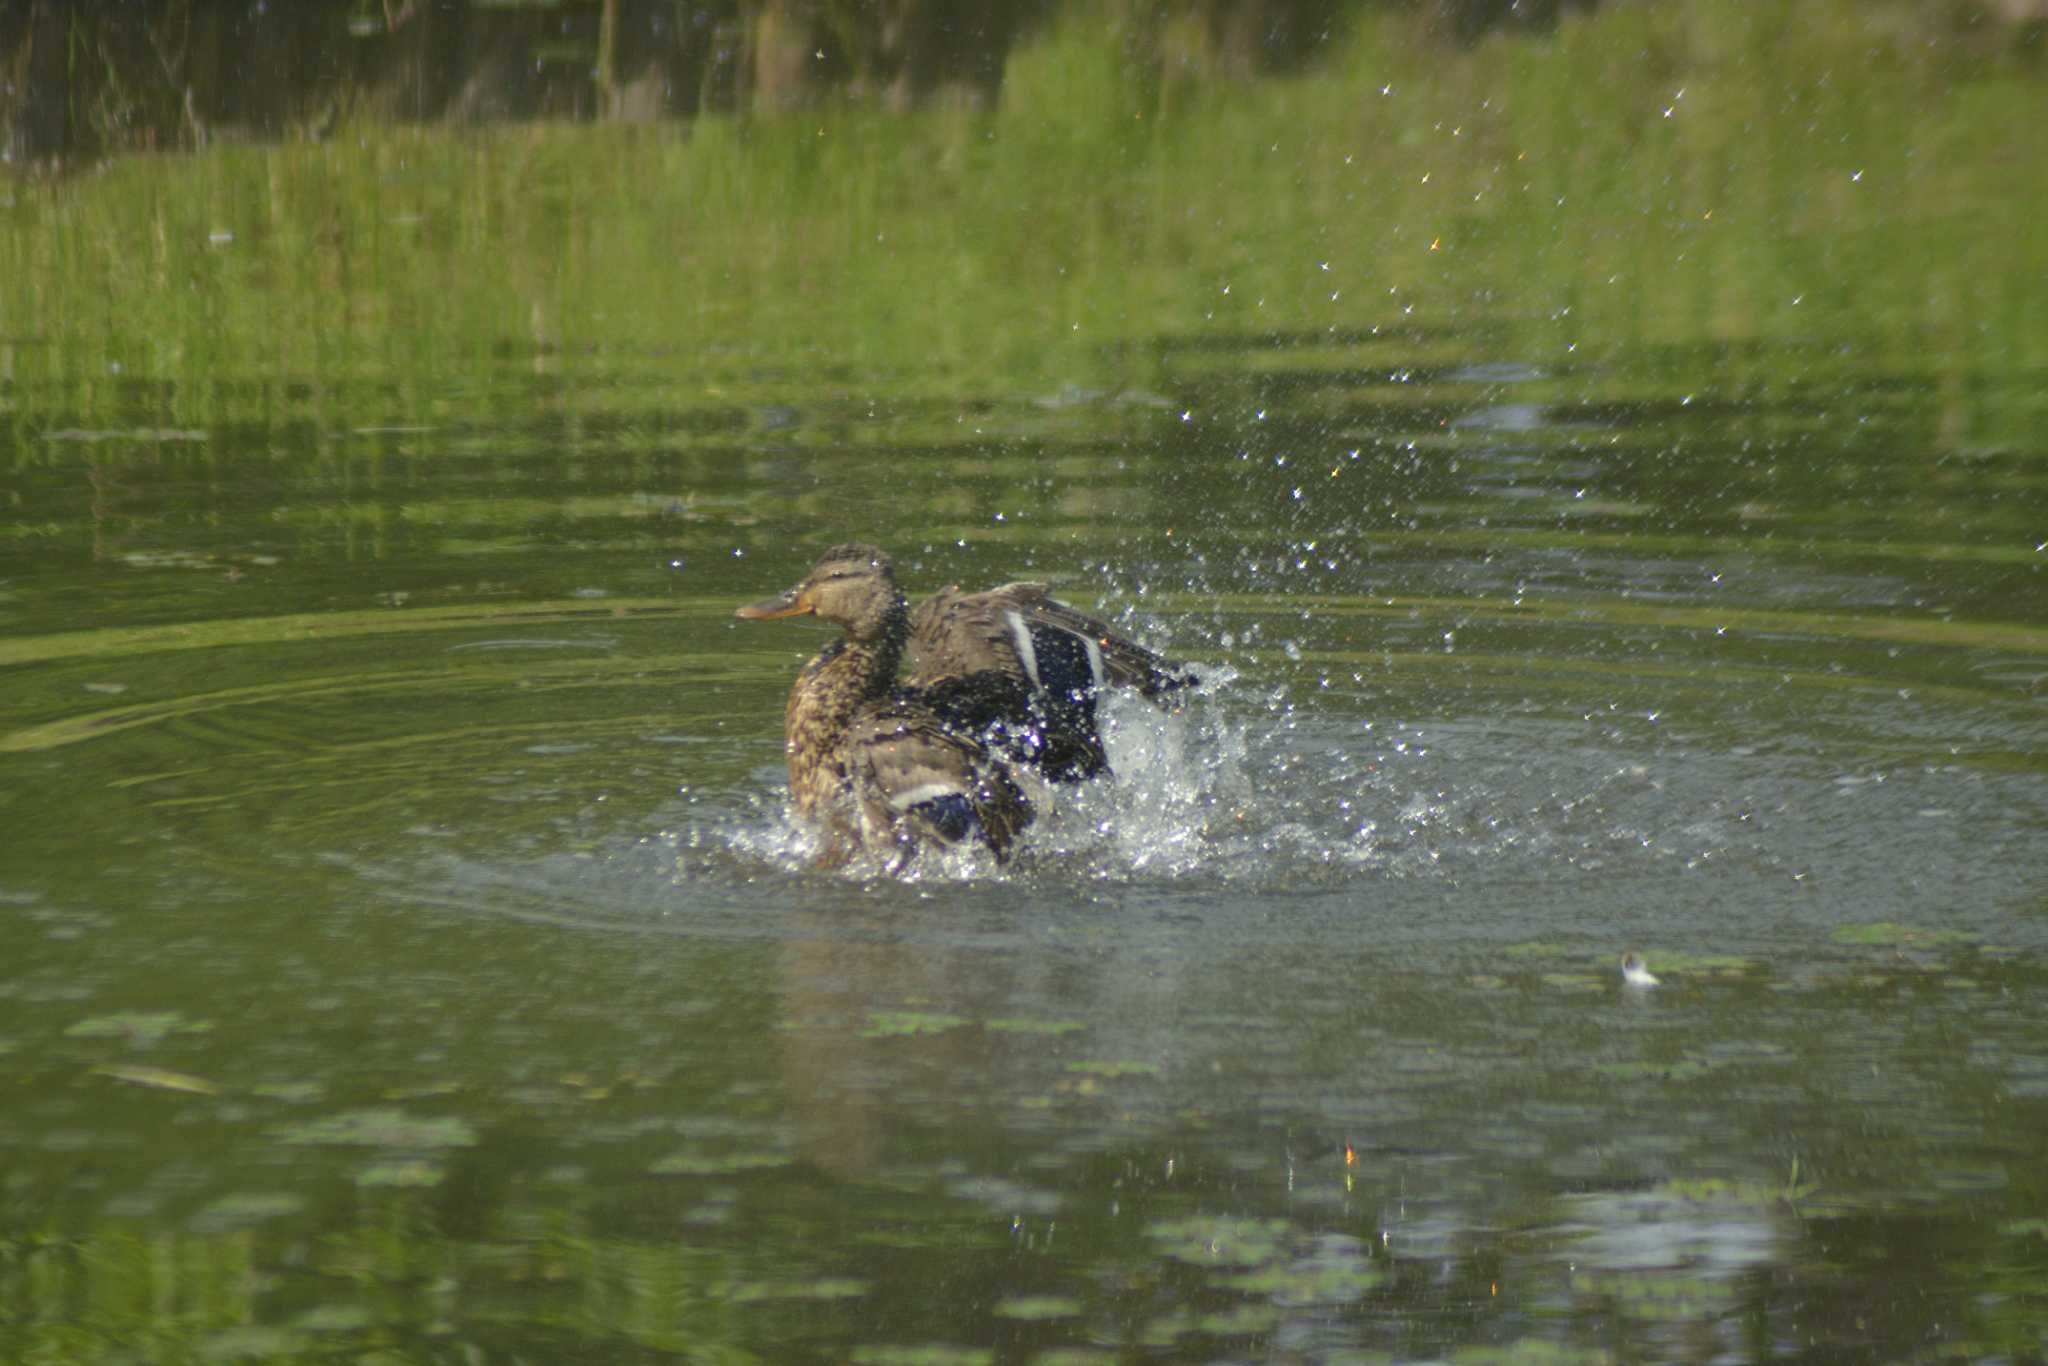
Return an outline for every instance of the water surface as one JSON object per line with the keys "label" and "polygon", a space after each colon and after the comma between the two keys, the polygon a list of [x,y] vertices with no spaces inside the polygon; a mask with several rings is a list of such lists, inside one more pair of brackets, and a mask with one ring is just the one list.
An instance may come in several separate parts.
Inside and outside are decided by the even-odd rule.
{"label": "water surface", "polygon": [[[1726,341],[1708,315],[1657,313],[1659,339],[1596,329],[1577,351],[1542,314],[1559,281],[1418,320],[1395,298],[1325,322],[1125,318],[1116,344],[980,376],[840,348],[784,365],[786,340],[661,348],[638,313],[568,349],[499,321],[445,352],[376,330],[369,353],[256,362],[237,352],[275,281],[229,281],[223,355],[134,365],[152,334],[119,330],[102,354],[51,314],[15,337],[0,458],[0,821],[0,1079],[0,1347],[25,1359],[1347,1360],[1509,1354],[1660,1360],[2038,1355],[2048,1231],[2048,793],[2041,338],[2022,321],[2017,349],[1898,345],[1915,323],[1814,298],[1807,331]],[[780,699],[819,629],[731,618],[849,534],[890,546],[912,591],[1038,575],[1211,679],[1171,716],[1126,699],[1111,709],[1114,780],[1052,802],[1011,867],[939,859],[900,879],[816,871],[784,808]],[[162,204],[212,165],[230,186],[288,185],[313,153],[275,151],[270,182],[209,160],[146,170]],[[404,298],[412,277],[376,278],[358,238],[350,310]],[[91,187],[68,187],[35,213],[95,213]],[[461,149],[487,185],[506,140]],[[239,190],[189,219],[263,211]],[[20,242],[76,243],[46,223],[14,225]],[[980,299],[931,321],[972,332]],[[1635,948],[1662,985],[1623,984]]]}

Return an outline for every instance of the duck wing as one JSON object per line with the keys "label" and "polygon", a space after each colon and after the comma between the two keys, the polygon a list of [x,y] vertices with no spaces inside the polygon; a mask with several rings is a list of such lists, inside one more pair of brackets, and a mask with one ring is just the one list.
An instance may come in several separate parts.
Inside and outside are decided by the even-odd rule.
{"label": "duck wing", "polygon": [[1155,703],[1171,692],[1197,683],[1196,675],[1052,596],[1045,583],[1016,582],[971,595],[952,586],[923,601],[911,614],[910,683],[921,687],[942,678],[993,670],[1014,674],[1035,689],[1056,696],[1078,697],[1108,686],[1133,688]]}
{"label": "duck wing", "polygon": [[1022,675],[997,669],[985,669],[971,673],[944,676],[923,686],[900,689],[898,694],[934,711],[950,730],[975,736],[1011,761],[1036,769],[1050,780],[1064,782],[1084,780],[1108,769],[1107,757],[1097,729],[1094,693],[1052,694],[1033,687]]}
{"label": "duck wing", "polygon": [[951,729],[937,713],[910,697],[898,696],[865,709],[846,737],[842,755],[864,842],[878,848],[894,845],[907,860],[921,843],[957,844],[971,840],[984,844],[1000,862],[1034,813],[1005,763],[975,738]]}
{"label": "duck wing", "polygon": [[1106,771],[1109,766],[1097,723],[1096,698],[1107,687],[1131,687],[1158,705],[1169,693],[1197,682],[1193,674],[1052,596],[1045,583],[1019,582],[971,595],[951,586],[920,603],[910,616],[909,687],[957,728],[986,737],[1007,756],[1057,782],[1077,782]]}

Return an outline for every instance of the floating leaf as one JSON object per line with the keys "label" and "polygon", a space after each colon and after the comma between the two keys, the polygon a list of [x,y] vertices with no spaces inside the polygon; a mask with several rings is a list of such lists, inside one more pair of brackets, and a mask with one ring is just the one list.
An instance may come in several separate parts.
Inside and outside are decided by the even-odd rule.
{"label": "floating leaf", "polygon": [[282,1142],[303,1145],[359,1146],[402,1149],[425,1149],[474,1146],[477,1140],[474,1130],[461,1119],[414,1117],[394,1108],[368,1108],[321,1117],[276,1131]]}
{"label": "floating leaf", "polygon": [[1084,1022],[1072,1020],[1037,1020],[1026,1018],[1006,1017],[988,1020],[985,1027],[994,1032],[1040,1036],[1056,1036],[1081,1031],[1087,1027]]}
{"label": "floating leaf", "polygon": [[1601,1350],[1567,1346],[1532,1337],[1519,1340],[1501,1347],[1470,1347],[1459,1350],[1454,1357],[1459,1366],[1605,1366],[1612,1360],[1609,1354]]}
{"label": "floating leaf", "polygon": [[213,1028],[212,1022],[191,1020],[177,1012],[117,1012],[78,1021],[65,1031],[67,1036],[83,1038],[123,1038],[132,1043],[152,1045],[173,1034],[205,1032]]}
{"label": "floating leaf", "polygon": [[92,1073],[128,1083],[159,1089],[206,1095],[218,1095],[221,1089],[215,1084],[199,1077],[166,1069],[137,1065],[107,1064],[91,1068]]}
{"label": "floating leaf", "polygon": [[937,1034],[965,1025],[968,1021],[960,1016],[911,1012],[869,1012],[868,1025],[859,1035],[864,1038],[898,1037]]}
{"label": "floating leaf", "polygon": [[1046,1295],[1042,1296],[1021,1296],[1002,1299],[995,1304],[993,1312],[999,1317],[1021,1320],[1042,1321],[1075,1316],[1081,1313],[1083,1308],[1081,1302],[1070,1297]]}
{"label": "floating leaf", "polygon": [[860,1366],[986,1366],[994,1360],[993,1352],[987,1349],[958,1347],[942,1344],[868,1347],[855,1348],[849,1359]]}
{"label": "floating leaf", "polygon": [[1305,1266],[1271,1265],[1225,1278],[1224,1285],[1241,1292],[1270,1296],[1280,1304],[1293,1307],[1315,1304],[1349,1303],[1357,1300],[1380,1283],[1381,1274],[1362,1261],[1352,1264]]}
{"label": "floating leaf", "polygon": [[317,1083],[307,1082],[261,1083],[250,1088],[251,1095],[293,1103],[305,1103],[318,1100],[324,1093],[324,1089]]}
{"label": "floating leaf", "polygon": [[1065,1071],[1100,1077],[1117,1077],[1139,1075],[1157,1075],[1161,1069],[1155,1064],[1139,1060],[1081,1060],[1065,1063]]}
{"label": "floating leaf", "polygon": [[1985,1164],[1974,1166],[1955,1166],[1933,1172],[1930,1179],[1931,1188],[1944,1193],[1977,1193],[2003,1189],[2010,1183],[2010,1175],[2004,1166],[1999,1164]]}
{"label": "floating leaf", "polygon": [[425,1082],[417,1085],[393,1088],[382,1093],[382,1098],[396,1102],[438,1098],[458,1092],[463,1088],[460,1082],[445,1079]]}
{"label": "floating leaf", "polygon": [[1170,1314],[1148,1321],[1140,1332],[1139,1341],[1141,1346],[1156,1348],[1170,1347],[1181,1337],[1194,1331],[1194,1319],[1185,1311],[1176,1311]]}
{"label": "floating leaf", "polygon": [[1180,1337],[1196,1333],[1214,1336],[1235,1336],[1268,1333],[1278,1321],[1278,1313],[1266,1304],[1248,1304],[1224,1311],[1197,1316],[1183,1309],[1146,1323],[1140,1335],[1140,1345],[1155,1348],[1172,1347]]}
{"label": "floating leaf", "polygon": [[445,1168],[436,1163],[421,1159],[401,1159],[373,1162],[358,1169],[354,1175],[354,1183],[362,1189],[424,1189],[439,1185],[445,1179]]}
{"label": "floating leaf", "polygon": [[727,1297],[734,1302],[749,1302],[774,1299],[818,1300],[835,1300],[857,1298],[869,1294],[871,1283],[855,1279],[827,1277],[809,1281],[775,1281],[738,1283],[729,1288]]}
{"label": "floating leaf", "polygon": [[306,1208],[306,1201],[299,1196],[278,1192],[232,1194],[213,1201],[193,1216],[192,1226],[196,1232],[213,1233],[248,1227],[277,1218],[297,1214]]}
{"label": "floating leaf", "polygon": [[357,1305],[338,1304],[317,1307],[306,1312],[293,1321],[293,1328],[303,1332],[358,1333],[373,1327],[376,1320],[369,1311]]}
{"label": "floating leaf", "polygon": [[1268,1333],[1278,1323],[1278,1312],[1270,1306],[1259,1304],[1247,1304],[1216,1313],[1204,1314],[1196,1320],[1196,1331],[1211,1336],[1238,1336]]}
{"label": "floating leaf", "polygon": [[748,1171],[772,1169],[790,1165],[791,1159],[784,1155],[771,1152],[712,1154],[684,1150],[660,1159],[650,1165],[649,1172],[656,1175],[694,1175],[699,1176],[730,1175]]}
{"label": "floating leaf", "polygon": [[1677,973],[1690,976],[1740,976],[1755,970],[1756,960],[1737,955],[1719,954],[1691,954],[1656,949],[1653,954],[1657,971]]}
{"label": "floating leaf", "polygon": [[1756,1181],[1715,1178],[1675,1178],[1639,1195],[1641,1202],[1665,1199],[1697,1204],[1732,1205],[1753,1208],[1770,1206],[1789,1198],[1798,1198],[1814,1190],[1814,1185],[1798,1185],[1798,1170],[1795,1162],[1791,1172],[1790,1184],[1780,1187]]}
{"label": "floating leaf", "polygon": [[1202,1266],[1257,1267],[1274,1260],[1282,1252],[1282,1240],[1290,1227],[1286,1221],[1218,1216],[1195,1216],[1151,1225],[1145,1231],[1160,1247],[1161,1253],[1173,1259]]}
{"label": "floating leaf", "polygon": [[1545,985],[1560,989],[1578,991],[1601,990],[1606,984],[1606,978],[1584,973],[1544,973],[1540,979]]}
{"label": "floating leaf", "polygon": [[200,1358],[207,1361],[278,1360],[297,1358],[307,1349],[306,1340],[297,1334],[283,1329],[247,1325],[229,1329],[204,1340],[198,1347]]}

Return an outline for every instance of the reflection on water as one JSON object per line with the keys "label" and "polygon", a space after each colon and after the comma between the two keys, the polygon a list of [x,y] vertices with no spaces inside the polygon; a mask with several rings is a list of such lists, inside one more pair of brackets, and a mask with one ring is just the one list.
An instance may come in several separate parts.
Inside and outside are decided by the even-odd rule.
{"label": "reflection on water", "polygon": [[[2039,400],[2013,373],[1856,348],[1854,312],[1815,316],[1818,341],[1737,348],[1695,337],[1594,362],[1531,352],[1493,323],[1427,329],[1387,325],[1143,336],[1145,381],[950,385],[851,364],[748,372],[739,395],[651,350],[503,351],[314,392],[302,375],[218,375],[220,422],[183,419],[175,386],[10,383],[0,451],[0,922],[0,1357],[390,1359],[1348,1360],[1522,1351],[1578,1360],[2039,1353],[2048,1066],[2041,451],[2013,437]],[[854,533],[890,547],[912,592],[1033,575],[1202,669],[1207,684],[1173,713],[1110,707],[1112,782],[1054,795],[1011,866],[939,861],[899,881],[818,871],[785,808],[781,697],[819,637],[746,632],[730,616]],[[1622,950],[1642,950],[1662,985],[1626,987]]]}
{"label": "reflection on water", "polygon": [[[558,1330],[650,1357],[725,1344],[775,1357],[979,1342],[1007,1356],[1434,1355],[1497,1339],[1655,1357],[1764,1356],[1796,1342],[2015,1341],[2039,1325],[1980,1294],[2035,1258],[2044,1068],[2040,686],[2048,638],[2010,594],[2037,570],[2010,554],[2026,507],[1991,495],[2013,464],[1985,459],[1844,521],[1818,486],[1832,457],[1755,408],[1609,410],[1512,395],[1555,380],[1509,365],[1431,383],[1428,415],[1379,411],[1270,372],[1233,381],[1212,347],[1203,402],[1101,415],[1115,437],[1047,430],[1018,446],[903,444],[893,466],[923,497],[912,515],[830,451],[779,450],[667,503],[643,471],[534,469],[527,547],[407,560],[408,531],[463,515],[460,475],[388,494],[401,528],[360,574],[229,528],[192,541],[154,512],[100,570],[48,580],[18,561],[9,592],[25,628],[92,592],[97,630],[15,630],[5,753],[18,852],[1,890],[14,931],[0,1049],[26,1101],[6,1119],[7,1302],[31,1307],[9,1350],[36,1349],[62,1302],[130,1300],[80,1321],[158,1352],[308,1354],[382,1333],[414,1352],[450,1333],[484,1348]],[[1114,782],[1054,797],[1012,869],[940,862],[899,883],[815,872],[783,806],[779,697],[812,642],[736,632],[729,609],[802,567],[823,508],[898,547],[914,589],[1031,572],[1100,583],[1119,623],[1204,665],[1210,683],[1169,717],[1137,703],[1107,713]],[[1678,453],[1757,445],[1784,451],[1695,476]],[[1645,948],[1664,985],[1631,993],[1615,967],[1621,947]],[[821,511],[742,526],[731,511],[789,501]],[[126,472],[137,506],[160,507],[162,468]],[[224,466],[223,487],[252,489],[254,451]],[[1912,1279],[1913,1306],[1862,1292]],[[317,523],[319,487],[288,504]]]}
{"label": "reflection on water", "polygon": [[[2031,1255],[2045,1028],[2037,884],[2043,812],[2031,677],[1961,623],[1951,635],[1856,613],[1730,608],[1738,659],[1693,597],[1492,599],[1144,591],[1132,623],[1199,660],[1230,661],[1174,716],[1135,703],[1108,714],[1114,782],[1058,799],[1010,871],[963,862],[895,883],[811,871],[781,794],[779,696],[800,653],[730,631],[727,599],[447,611],[387,635],[375,614],[250,623],[234,639],[193,649],[143,629],[63,658],[59,636],[17,641],[43,700],[7,731],[8,762],[49,792],[38,864],[10,874],[7,1060],[30,1101],[6,1120],[8,1227],[71,1235],[17,1243],[5,1284],[12,1303],[148,1294],[155,1308],[95,1316],[95,1329],[175,1351],[309,1353],[377,1331],[405,1343],[527,1341],[546,1324],[649,1355],[724,1343],[774,1356],[943,1343],[1176,1358],[1232,1352],[1439,1354],[1498,1336],[1657,1356],[1757,1355],[1807,1338],[1884,1343],[1962,1321],[1973,1335],[2031,1331],[1970,1302]],[[1665,985],[1631,993],[1614,967],[1620,946],[1645,946]],[[1920,1284],[1913,1311],[1826,1289]]]}

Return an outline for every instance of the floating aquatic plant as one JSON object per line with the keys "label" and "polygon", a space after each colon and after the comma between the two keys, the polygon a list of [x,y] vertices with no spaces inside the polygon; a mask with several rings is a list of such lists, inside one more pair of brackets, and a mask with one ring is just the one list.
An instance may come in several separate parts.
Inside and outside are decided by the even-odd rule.
{"label": "floating aquatic plant", "polygon": [[430,1149],[475,1146],[478,1136],[468,1123],[455,1117],[415,1117],[395,1108],[381,1107],[342,1112],[283,1127],[275,1132],[283,1143],[304,1145],[359,1146],[398,1149]]}

